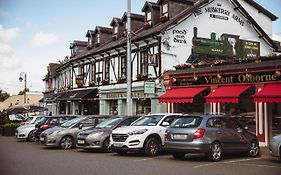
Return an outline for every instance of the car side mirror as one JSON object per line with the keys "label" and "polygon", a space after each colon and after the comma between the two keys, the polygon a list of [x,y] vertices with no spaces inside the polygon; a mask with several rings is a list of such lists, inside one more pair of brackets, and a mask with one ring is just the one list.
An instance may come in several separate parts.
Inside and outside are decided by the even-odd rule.
{"label": "car side mirror", "polygon": [[81,129],[83,128],[83,124],[79,124],[78,128]]}
{"label": "car side mirror", "polygon": [[168,122],[164,122],[163,121],[162,126],[169,126],[171,124]]}

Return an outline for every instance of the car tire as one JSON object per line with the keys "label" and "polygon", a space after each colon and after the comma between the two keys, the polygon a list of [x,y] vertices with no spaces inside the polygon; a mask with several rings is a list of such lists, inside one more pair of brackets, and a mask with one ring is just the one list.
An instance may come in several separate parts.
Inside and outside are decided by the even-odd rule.
{"label": "car tire", "polygon": [[256,141],[252,141],[250,144],[248,154],[250,157],[257,157],[258,156],[260,151],[258,143]]}
{"label": "car tire", "polygon": [[60,144],[60,148],[65,149],[70,149],[74,147],[74,142],[72,137],[70,136],[65,136],[61,139]]}
{"label": "car tire", "polygon": [[159,154],[160,150],[160,141],[157,139],[153,137],[149,138],[145,143],[144,147],[144,151],[145,155],[150,156],[157,156]]}
{"label": "car tire", "polygon": [[35,130],[33,130],[29,132],[28,136],[27,141],[34,142],[36,141],[35,134]]}
{"label": "car tire", "polygon": [[220,144],[221,143],[215,142],[210,146],[210,150],[208,154],[209,159],[213,161],[219,161],[221,159],[222,155],[222,148]]}
{"label": "car tire", "polygon": [[110,142],[109,138],[108,138],[104,140],[103,145],[103,150],[105,153],[109,153],[113,151],[112,150],[110,146]]}
{"label": "car tire", "polygon": [[179,159],[179,160],[184,158],[185,157],[185,153],[171,153],[172,155],[175,159]]}

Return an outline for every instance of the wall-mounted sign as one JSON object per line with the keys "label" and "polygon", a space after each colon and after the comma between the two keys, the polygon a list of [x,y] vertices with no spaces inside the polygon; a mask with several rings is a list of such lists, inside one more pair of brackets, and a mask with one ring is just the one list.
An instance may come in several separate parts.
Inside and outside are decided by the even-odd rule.
{"label": "wall-mounted sign", "polygon": [[[123,99],[127,97],[127,93],[126,92],[122,93],[124,92],[118,92],[116,93],[110,93],[106,94],[105,98],[108,99]],[[149,98],[147,94],[144,93],[144,91],[134,91],[136,92],[132,92],[132,98]]]}
{"label": "wall-mounted sign", "polygon": [[187,36],[187,31],[185,30],[174,29],[173,32],[173,37],[174,37],[173,39],[174,43],[187,44],[186,38]]}
{"label": "wall-mounted sign", "polygon": [[147,81],[145,82],[144,83],[144,93],[147,94],[154,94],[155,92],[155,82],[154,81],[152,82]]}
{"label": "wall-mounted sign", "polygon": [[216,76],[205,76],[199,77],[193,78],[195,77],[181,78],[176,78],[176,82],[173,82],[173,86],[177,86],[196,85],[202,85],[221,84],[227,84],[246,83],[266,82],[268,82],[281,81],[281,76],[276,74],[275,72],[257,72],[259,73],[255,73],[245,74],[247,73],[241,74],[224,75]]}

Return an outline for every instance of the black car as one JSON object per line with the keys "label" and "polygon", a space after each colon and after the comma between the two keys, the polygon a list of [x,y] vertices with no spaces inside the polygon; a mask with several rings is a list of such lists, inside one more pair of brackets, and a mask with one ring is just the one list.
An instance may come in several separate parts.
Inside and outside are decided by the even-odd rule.
{"label": "black car", "polygon": [[54,126],[59,126],[65,122],[74,118],[78,117],[78,115],[55,115],[51,116],[45,116],[39,120],[37,124],[35,125],[34,140],[35,141],[39,141],[39,137],[42,132],[49,128],[56,127]]}

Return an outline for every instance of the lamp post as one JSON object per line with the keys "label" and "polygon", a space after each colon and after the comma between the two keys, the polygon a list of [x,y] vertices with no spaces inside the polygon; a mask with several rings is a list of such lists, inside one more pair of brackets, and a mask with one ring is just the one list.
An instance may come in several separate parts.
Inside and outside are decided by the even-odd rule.
{"label": "lamp post", "polygon": [[26,97],[27,83],[26,85],[27,76],[25,72],[21,72],[20,75],[19,80],[21,83],[24,79],[24,92],[23,90],[24,94],[24,104],[26,104]]}

